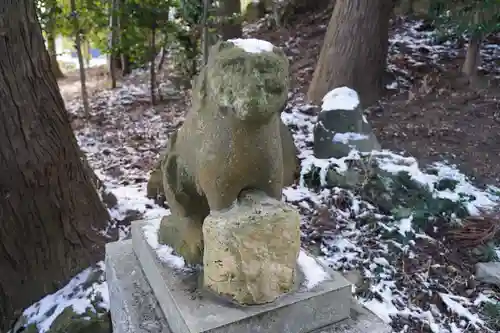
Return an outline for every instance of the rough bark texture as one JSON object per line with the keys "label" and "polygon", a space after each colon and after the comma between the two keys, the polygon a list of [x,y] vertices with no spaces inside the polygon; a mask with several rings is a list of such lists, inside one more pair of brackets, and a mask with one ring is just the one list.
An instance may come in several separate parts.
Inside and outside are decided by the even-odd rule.
{"label": "rough bark texture", "polygon": [[35,6],[32,1],[22,0],[14,1],[0,0],[0,171],[0,287],[0,330],[5,332],[22,309],[64,285],[73,276],[96,261],[103,257],[105,237],[99,232],[106,227],[109,217],[87,175],[79,158],[79,150],[68,120],[62,98],[52,71],[48,53],[45,48],[40,27],[35,16]]}
{"label": "rough bark texture", "polygon": [[220,28],[220,33],[223,40],[231,39],[236,38],[241,38],[242,34],[242,28],[240,15],[241,13],[241,4],[240,0],[220,0],[219,14],[223,21]]}
{"label": "rough bark texture", "polygon": [[371,105],[379,99],[383,90],[383,75],[385,70],[388,47],[388,39],[389,19],[394,5],[393,1],[383,0],[337,0],[327,31],[324,42],[308,93],[309,100],[314,103],[319,104],[326,93],[332,89],[342,86],[347,86],[357,91],[360,96],[361,102],[364,107]]}

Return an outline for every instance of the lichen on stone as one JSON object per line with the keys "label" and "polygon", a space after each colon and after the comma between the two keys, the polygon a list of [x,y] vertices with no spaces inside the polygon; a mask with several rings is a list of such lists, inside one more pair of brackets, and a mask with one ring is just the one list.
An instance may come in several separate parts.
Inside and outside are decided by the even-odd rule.
{"label": "lichen on stone", "polygon": [[[281,49],[274,47],[272,52],[265,51],[258,53],[250,53],[229,41],[217,43],[212,49],[207,65],[202,72],[202,82],[194,88],[204,90],[194,96],[208,97],[219,106],[234,111],[236,116],[242,120],[249,118],[261,120],[263,115],[272,115],[285,104],[288,96],[289,82],[289,65],[288,60]],[[211,80],[206,80],[207,75]]]}

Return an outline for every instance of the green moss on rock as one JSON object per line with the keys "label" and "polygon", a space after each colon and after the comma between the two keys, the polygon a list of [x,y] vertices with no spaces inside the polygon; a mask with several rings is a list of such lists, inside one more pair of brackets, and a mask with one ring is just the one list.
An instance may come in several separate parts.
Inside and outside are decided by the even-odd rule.
{"label": "green moss on rock", "polygon": [[[337,187],[349,190],[359,197],[375,206],[378,212],[388,216],[392,216],[392,221],[398,221],[404,219],[411,218],[411,223],[415,230],[424,229],[431,225],[438,225],[444,223],[453,223],[469,215],[467,203],[476,199],[468,193],[458,193],[458,200],[452,200],[446,196],[440,196],[437,192],[446,191],[454,192],[457,188],[458,181],[450,178],[437,178],[433,184],[424,184],[413,178],[404,168],[398,172],[387,171],[379,159],[387,156],[373,154],[363,154],[361,157],[357,156],[336,160],[326,167],[313,165],[308,168],[301,176],[301,180],[306,186],[318,189],[324,187]],[[390,227],[384,237],[406,238]],[[438,175],[437,172],[431,174]]]}
{"label": "green moss on rock", "polygon": [[78,314],[73,311],[73,309],[68,307],[55,319],[48,332],[49,333],[112,333],[112,327],[109,313],[100,314],[89,311],[83,314]]}

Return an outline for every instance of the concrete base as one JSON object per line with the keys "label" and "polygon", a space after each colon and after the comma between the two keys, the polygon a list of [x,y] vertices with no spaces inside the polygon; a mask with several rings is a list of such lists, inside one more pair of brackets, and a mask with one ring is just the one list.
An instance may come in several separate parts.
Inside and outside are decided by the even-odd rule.
{"label": "concrete base", "polygon": [[236,332],[241,333],[254,333],[275,332],[304,333],[349,318],[351,303],[351,284],[337,272],[330,271],[332,278],[321,283],[310,290],[302,288],[284,296],[272,303],[264,305],[244,307],[232,304],[225,303],[200,289],[199,272],[188,272],[175,270],[160,261],[155,252],[148,244],[143,227],[149,222],[137,221],[132,224],[132,237],[133,247],[146,277],[156,297],[173,333],[199,333],[203,332],[220,333]]}
{"label": "concrete base", "polygon": [[132,246],[132,240],[126,240],[106,244],[105,271],[109,292],[112,324],[114,333],[172,333],[155,297],[150,286],[146,280]]}
{"label": "concrete base", "polygon": [[[140,263],[134,253],[131,240],[109,243],[106,248],[106,275],[108,282],[110,294],[111,312],[114,333],[172,333],[161,311],[150,286],[146,280],[144,273],[139,269]],[[350,318],[341,321],[315,330],[310,333],[389,333],[393,331],[376,316],[353,301],[350,302]],[[267,328],[256,332],[272,333],[276,332],[291,333],[286,326],[283,330],[277,331]],[[300,317],[287,316],[286,320],[293,326],[293,322],[299,321]],[[226,328],[226,332],[232,332]],[[308,331],[299,331],[303,333]]]}

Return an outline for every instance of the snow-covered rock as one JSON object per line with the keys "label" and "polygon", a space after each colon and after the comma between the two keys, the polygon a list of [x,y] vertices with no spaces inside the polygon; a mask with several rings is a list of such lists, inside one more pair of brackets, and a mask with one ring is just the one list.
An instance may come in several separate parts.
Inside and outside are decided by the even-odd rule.
{"label": "snow-covered rock", "polygon": [[331,90],[324,96],[320,114],[318,116],[317,122],[314,128],[314,155],[318,158],[326,159],[331,157],[340,158],[346,156],[352,148],[362,152],[369,152],[382,149],[380,145],[363,113],[357,92],[345,86]]}
{"label": "snow-covered rock", "polygon": [[101,262],[94,268],[88,268],[76,276],[64,287],[55,293],[48,295],[25,310],[10,333],[16,333],[20,332],[29,333],[66,333],[70,332],[87,333],[109,333],[111,329],[111,322],[109,316],[109,295],[103,269],[103,263]]}

